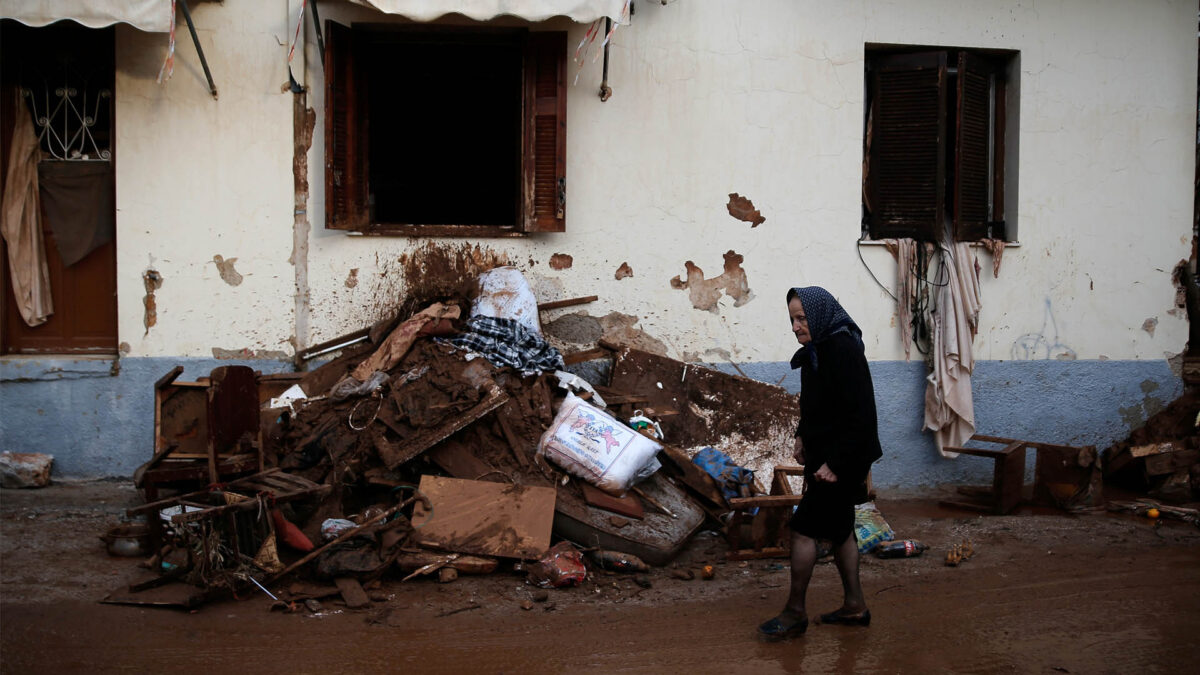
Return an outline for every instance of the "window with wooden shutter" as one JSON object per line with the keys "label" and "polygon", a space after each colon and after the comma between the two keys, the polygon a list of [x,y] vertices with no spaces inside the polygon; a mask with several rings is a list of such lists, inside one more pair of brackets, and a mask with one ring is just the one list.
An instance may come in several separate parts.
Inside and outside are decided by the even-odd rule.
{"label": "window with wooden shutter", "polygon": [[863,189],[864,228],[872,239],[908,237],[928,241],[942,240],[947,228],[955,240],[968,241],[1005,236],[1004,217],[1005,139],[1007,135],[1005,65],[1015,59],[1015,52],[889,46],[867,49],[867,115],[864,134]]}
{"label": "window with wooden shutter", "polygon": [[375,234],[403,234],[423,236],[510,236],[536,232],[565,231],[565,145],[566,35],[562,32],[530,32],[524,29],[362,25],[347,27],[329,23],[326,66],[326,227]]}
{"label": "window with wooden shutter", "polygon": [[922,239],[936,239],[944,213],[946,62],[945,52],[886,56],[876,60],[873,82],[871,153],[869,159],[870,226],[872,238],[908,237]]}
{"label": "window with wooden shutter", "polygon": [[981,57],[960,51],[958,58],[957,116],[955,149],[954,218],[953,222],[955,239],[961,241],[979,240],[988,236],[988,226],[991,219],[991,127],[993,120],[992,86],[993,70]]}
{"label": "window with wooden shutter", "polygon": [[566,188],[565,165],[566,115],[566,34],[560,33],[531,33],[526,52],[525,78],[526,136],[523,178],[523,219],[525,232],[565,232],[565,206]]}
{"label": "window with wooden shutter", "polygon": [[329,21],[326,31],[325,91],[326,105],[325,130],[325,171],[326,227],[330,229],[361,230],[369,226],[370,220],[367,189],[366,136],[368,130],[365,106],[362,105],[365,84],[356,66],[357,62],[353,31],[348,27]]}

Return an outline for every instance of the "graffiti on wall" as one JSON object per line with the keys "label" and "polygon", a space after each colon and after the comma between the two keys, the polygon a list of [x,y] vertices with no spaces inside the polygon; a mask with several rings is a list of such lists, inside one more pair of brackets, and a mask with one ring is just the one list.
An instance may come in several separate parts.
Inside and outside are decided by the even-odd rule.
{"label": "graffiti on wall", "polygon": [[1075,350],[1059,341],[1059,333],[1051,302],[1048,297],[1045,301],[1043,324],[1039,332],[1023,334],[1014,342],[1011,348],[1011,357],[1015,360],[1075,360],[1077,356]]}

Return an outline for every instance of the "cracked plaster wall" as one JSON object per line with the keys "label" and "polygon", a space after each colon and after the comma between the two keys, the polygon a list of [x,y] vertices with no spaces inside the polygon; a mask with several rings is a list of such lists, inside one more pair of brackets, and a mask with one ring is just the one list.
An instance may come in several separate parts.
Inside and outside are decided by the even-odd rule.
{"label": "cracked plaster wall", "polygon": [[[289,351],[293,325],[293,267],[287,262],[292,249],[292,95],[279,90],[287,78],[288,1],[195,4],[192,11],[199,37],[219,92],[219,100],[212,99],[195,49],[180,16],[173,76],[161,85],[155,82],[167,46],[165,34],[143,33],[123,25],[116,26],[115,137],[119,341],[128,342],[131,357],[209,357],[215,348],[262,353]],[[156,321],[148,330],[145,326],[143,271],[152,268],[162,276],[162,286],[155,291]]]}
{"label": "cracked plaster wall", "polygon": [[[873,283],[853,249],[859,231],[864,43],[901,43],[1019,50],[1019,247],[1006,250],[999,279],[982,278],[983,309],[975,356],[982,361],[1036,358],[1056,344],[1080,359],[1160,360],[1184,348],[1187,320],[1175,313],[1171,270],[1189,249],[1196,54],[1192,5],[1182,2],[943,3],[930,1],[897,3],[778,2],[640,4],[632,23],[614,36],[609,77],[615,95],[604,104],[592,92],[600,77],[599,63],[571,64],[568,109],[566,234],[481,241],[523,269],[544,300],[595,294],[601,298],[585,309],[597,317],[615,311],[638,316],[641,328],[666,343],[673,357],[696,357],[717,348],[739,362],[775,361],[793,350],[781,297],[792,285],[818,283],[830,287],[864,329],[871,360],[902,360],[892,301]],[[349,236],[320,228],[322,182],[313,180],[313,342],[356,327],[361,312],[405,291],[394,270],[401,255],[432,240]],[[694,309],[687,293],[670,287],[690,259],[710,277],[721,273],[725,251],[740,254],[753,299],[742,306],[722,292],[713,313]],[[321,78],[315,48],[306,50],[318,122],[309,166],[323,167]],[[731,191],[750,197],[767,220],[755,229],[729,216],[726,205]],[[866,247],[862,256],[884,284],[894,284],[895,264],[882,248]],[[360,7],[342,6],[323,12],[337,21],[387,19]],[[535,28],[568,29],[568,45],[577,45],[587,27],[554,19]],[[573,256],[571,268],[555,269],[549,264],[555,253]],[[359,268],[358,286],[348,290],[342,282],[352,268]],[[617,281],[613,274],[623,262],[638,274]],[[1152,316],[1159,322],[1152,335],[1141,327]],[[990,269],[991,257],[980,252],[980,265]],[[508,17],[496,24],[522,25]]]}
{"label": "cracked plaster wall", "polygon": [[[323,229],[324,84],[315,42],[307,26],[294,68],[317,118],[309,154],[308,231],[294,230],[293,97],[279,88],[287,80],[286,53],[300,0],[197,4],[192,12],[221,96],[213,101],[186,32],[180,30],[174,78],[155,84],[166,37],[117,26],[116,132],[119,341],[127,343],[128,363],[151,359],[131,391],[143,392],[175,359],[208,364],[213,353],[277,356],[287,351],[302,310],[301,342],[313,344],[385,316],[406,290],[401,258],[425,246],[476,246],[525,270],[540,301],[598,294],[597,303],[546,313],[545,321],[583,310],[594,318],[624,313],[677,359],[733,362],[771,383],[795,347],[785,319],[783,292],[802,282],[829,286],[863,328],[879,391],[904,404],[898,415],[919,419],[921,365],[904,363],[891,300],[874,285],[855,252],[860,216],[864,43],[901,43],[1019,50],[1020,56],[1018,219],[1021,247],[1007,249],[998,280],[986,273],[991,261],[981,253],[983,309],[974,355],[981,361],[975,399],[1034,400],[1046,382],[1081,376],[1113,393],[1080,407],[1060,392],[1059,419],[1020,423],[1018,405],[1006,403],[1004,424],[1068,439],[1065,425],[1088,425],[1094,416],[1117,421],[1104,434],[1115,436],[1179,387],[1164,358],[1184,349],[1187,319],[1173,309],[1172,268],[1189,250],[1196,83],[1195,5],[1177,0],[948,3],[931,0],[861,3],[802,1],[638,3],[633,23],[613,36],[609,78],[614,97],[602,104],[594,92],[601,78],[599,60],[570,65],[567,152],[567,233],[558,235],[474,240],[353,236]],[[713,312],[699,310],[669,280],[685,274],[688,259],[711,276],[720,273],[725,252],[736,251],[753,298],[740,307],[722,293]],[[321,17],[341,22],[393,20],[361,6],[331,2]],[[726,205],[732,192],[749,197],[767,220],[755,228],[730,216]],[[306,239],[307,302],[296,303],[293,233]],[[862,257],[884,284],[893,284],[894,262],[882,248],[866,247]],[[145,329],[143,272],[158,271],[155,326]],[[532,28],[567,31],[572,51],[587,27],[557,18]],[[906,425],[895,446],[927,451],[924,438]],[[241,284],[226,284],[213,260],[235,260]],[[126,424],[137,411],[117,405],[109,415],[112,425]],[[572,255],[570,268],[552,269],[554,254]],[[637,273],[619,281],[613,274],[623,262]],[[3,394],[38,385],[5,381]],[[1159,385],[1149,395],[1136,387],[1148,379]],[[984,377],[996,367],[1021,376]],[[491,25],[526,25],[508,16]]]}

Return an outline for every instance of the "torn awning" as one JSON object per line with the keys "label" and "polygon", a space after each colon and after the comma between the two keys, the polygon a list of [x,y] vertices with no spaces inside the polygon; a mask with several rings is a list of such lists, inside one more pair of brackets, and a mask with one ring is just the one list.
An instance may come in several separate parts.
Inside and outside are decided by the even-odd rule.
{"label": "torn awning", "polygon": [[484,21],[503,15],[510,15],[530,21],[541,21],[557,16],[564,16],[582,24],[606,17],[619,22],[628,0],[349,0],[354,3],[374,8],[384,13],[401,15],[416,21],[430,21],[447,14],[456,13],[478,21]]}
{"label": "torn awning", "polygon": [[38,27],[66,19],[70,19],[90,28],[99,28],[118,23],[126,23],[146,32],[168,32],[172,25],[171,0],[5,0],[0,18],[10,18],[30,26]]}

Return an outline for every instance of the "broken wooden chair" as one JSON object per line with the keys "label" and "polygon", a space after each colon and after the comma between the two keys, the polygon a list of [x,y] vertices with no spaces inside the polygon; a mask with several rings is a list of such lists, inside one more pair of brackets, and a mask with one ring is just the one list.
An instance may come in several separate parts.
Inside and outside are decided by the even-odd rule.
{"label": "broken wooden chair", "polygon": [[[247,366],[222,366],[211,371],[209,378],[199,382],[176,382],[184,367],[177,366],[155,383],[154,436],[154,456],[134,473],[135,485],[142,490],[147,503],[157,501],[161,489],[184,487],[203,481],[215,485],[224,479],[264,470],[262,448],[257,373]],[[151,541],[157,544],[161,541],[160,522],[150,519]]]}
{"label": "broken wooden chair", "polygon": [[[802,498],[802,494],[795,494],[790,485],[788,477],[803,475],[803,466],[777,466],[774,470],[771,490],[769,495],[734,498],[727,500],[732,514],[726,526],[726,535],[730,549],[727,554],[728,560],[743,560],[776,557],[787,557],[790,553],[791,537],[787,526],[793,511]],[[748,546],[743,546],[743,531],[746,518],[750,518],[750,534]]]}
{"label": "broken wooden chair", "polygon": [[[167,572],[161,569],[155,570],[168,579],[180,578],[196,570],[206,587],[226,572],[245,566],[258,554],[266,538],[274,531],[269,511],[278,505],[298,500],[323,496],[333,488],[329,485],[319,485],[300,476],[285,473],[278,467],[261,472],[232,480],[218,488],[211,486],[192,492],[150,502],[127,510],[127,516],[149,514],[149,521],[160,524],[166,517],[161,513],[168,508],[177,511],[169,516],[172,533],[169,544],[176,548],[185,548],[188,556],[187,564]],[[160,558],[164,543],[160,528],[160,540],[155,542],[156,560]]]}
{"label": "broken wooden chair", "polygon": [[970,441],[1004,446],[1000,448],[946,447],[946,451],[991,458],[994,462],[993,482],[990,487],[964,486],[957,488],[963,500],[942,500],[941,505],[979,510],[996,514],[1006,514],[1016,508],[1024,499],[1024,481],[1027,449],[1037,452],[1032,493],[1033,501],[1040,505],[1069,509],[1093,506],[1101,500],[1102,478],[1095,446],[1072,446],[975,434]]}

